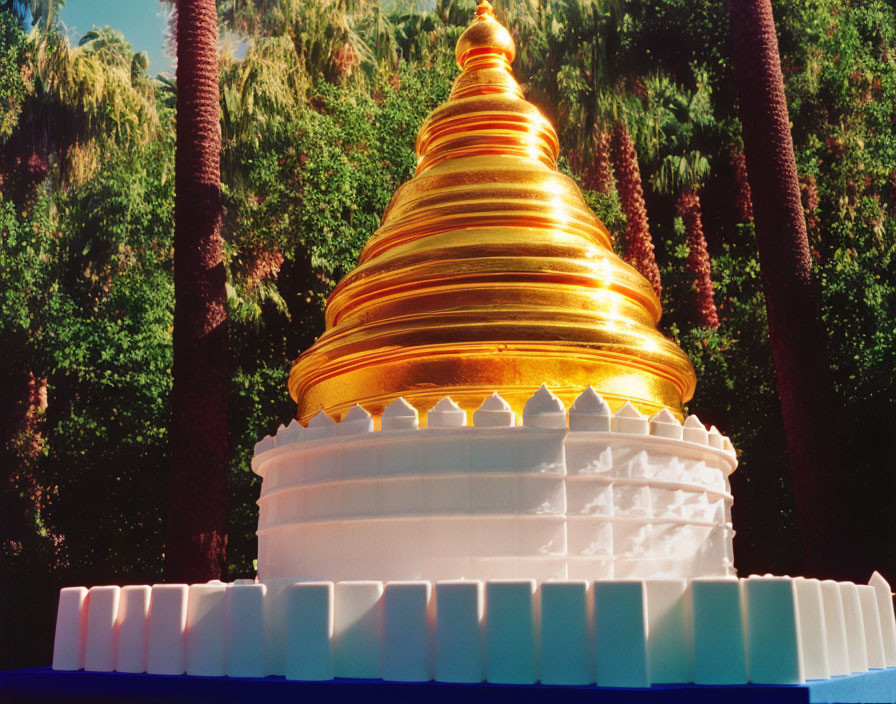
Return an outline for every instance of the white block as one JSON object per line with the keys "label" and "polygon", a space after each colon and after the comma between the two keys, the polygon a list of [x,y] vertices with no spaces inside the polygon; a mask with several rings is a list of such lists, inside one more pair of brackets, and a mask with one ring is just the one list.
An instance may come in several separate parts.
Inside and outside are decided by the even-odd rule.
{"label": "white block", "polygon": [[151,591],[147,651],[147,673],[158,674],[180,675],[185,673],[186,668],[185,645],[185,633],[188,593],[188,584],[158,584],[153,586]]}
{"label": "white block", "polygon": [[188,594],[186,633],[186,672],[190,675],[223,677],[227,672],[226,661],[227,586],[223,584],[191,584]]}
{"label": "white block", "polygon": [[750,682],[762,684],[802,684],[805,680],[803,669],[797,606],[793,580],[788,577],[751,577],[744,581],[745,594],[748,653],[747,658]]}
{"label": "white block", "polygon": [[52,666],[53,670],[77,670],[84,667],[85,645],[87,610],[87,600],[88,590],[84,587],[69,587],[60,590],[57,615]]}
{"label": "white block", "polygon": [[691,682],[693,678],[692,669],[691,596],[686,579],[646,580],[648,669],[651,683],[678,683]]}
{"label": "white block", "polygon": [[263,617],[264,623],[265,655],[264,676],[283,676],[285,672],[286,628],[286,609],[285,590],[296,580],[280,578],[263,582],[266,588],[263,598]]}
{"label": "white block", "polygon": [[105,672],[113,672],[115,665],[115,630],[120,594],[120,586],[96,586],[89,590],[87,602],[87,622],[86,629],[84,669],[88,671]]}
{"label": "white block", "polygon": [[541,585],[541,683],[546,684],[584,685],[595,683],[594,651],[593,600],[587,581],[567,581],[563,582],[546,582]]}
{"label": "white block", "polygon": [[838,584],[840,589],[843,607],[847,649],[851,673],[866,672],[869,668],[866,639],[858,594],[855,583],[850,582],[842,582]]}
{"label": "white block", "polygon": [[267,587],[263,584],[235,584],[227,589],[226,608],[227,612],[226,627],[227,663],[227,675],[231,677],[265,677],[265,648],[264,601]]}
{"label": "white block", "polygon": [[417,682],[428,681],[433,678],[433,664],[431,634],[434,629],[431,593],[432,588],[430,582],[393,582],[386,585],[384,597],[383,680]]}
{"label": "white block", "polygon": [[805,579],[799,578],[794,581],[796,593],[801,641],[803,652],[804,675],[806,679],[827,679],[831,676],[829,661],[824,609],[820,582],[815,579]]}
{"label": "white block", "polygon": [[333,641],[335,677],[376,679],[381,677],[381,648],[383,625],[383,583],[376,581],[360,582],[339,582],[335,586],[334,637]]}
{"label": "white block", "polygon": [[866,585],[857,585],[857,589],[860,605],[865,636],[869,669],[882,669],[886,667],[880,616],[878,610],[876,593],[873,586]]}
{"label": "white block", "polygon": [[691,581],[691,593],[693,614],[694,680],[696,684],[734,685],[745,684],[747,680],[745,631],[741,609],[741,586],[736,578],[701,578]]}
{"label": "white block", "polygon": [[598,686],[631,687],[649,687],[649,678],[647,660],[647,637],[645,599],[645,588],[643,580],[594,581],[596,656],[596,679]]}
{"label": "white block", "polygon": [[334,586],[332,582],[310,582],[291,585],[285,590],[286,619],[285,677],[289,680],[319,681],[333,679],[332,644],[334,625]]}
{"label": "white block", "polygon": [[474,683],[480,682],[485,678],[484,655],[484,642],[482,628],[484,605],[482,581],[441,581],[436,583],[436,607],[437,611],[435,680],[443,682]]}
{"label": "white block", "polygon": [[825,580],[820,583],[824,613],[829,666],[831,676],[842,676],[851,674],[851,670],[847,646],[847,637],[842,599],[840,586],[834,580]]}
{"label": "white block", "polygon": [[151,591],[149,585],[130,585],[121,588],[116,626],[117,635],[116,644],[116,672],[141,673],[146,672],[148,623]]}
{"label": "white block", "polygon": [[537,655],[538,636],[537,632],[536,595],[537,588],[535,580],[495,580],[486,582],[486,615],[485,620],[486,642],[486,678],[488,682],[510,684],[533,684],[539,679]]}
{"label": "white block", "polygon": [[886,667],[896,667],[896,616],[894,616],[894,608],[892,591],[890,586],[879,572],[875,571],[868,584],[874,587],[880,616]]}

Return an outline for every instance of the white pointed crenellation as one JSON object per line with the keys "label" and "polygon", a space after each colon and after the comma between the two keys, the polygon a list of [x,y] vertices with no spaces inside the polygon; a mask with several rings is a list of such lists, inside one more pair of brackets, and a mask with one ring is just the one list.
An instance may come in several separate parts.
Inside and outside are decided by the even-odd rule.
{"label": "white pointed crenellation", "polygon": [[649,434],[648,420],[646,416],[640,413],[630,402],[626,402],[617,412],[613,418],[613,432],[628,434],[645,435]]}
{"label": "white pointed crenellation", "polygon": [[457,405],[450,397],[446,396],[437,403],[427,414],[427,425],[431,428],[443,428],[464,427],[467,421],[466,412]]}
{"label": "white pointed crenellation", "polygon": [[487,397],[480,407],[473,413],[473,424],[477,427],[509,427],[515,425],[515,416],[509,404],[496,392]]}
{"label": "white pointed crenellation", "polygon": [[690,415],[685,420],[683,427],[683,440],[703,445],[708,445],[708,433],[705,427],[696,415]]}
{"label": "white pointed crenellation", "polygon": [[381,428],[385,431],[397,431],[414,430],[418,429],[418,414],[416,409],[412,406],[403,398],[399,397],[384,409],[381,419]]}
{"label": "white pointed crenellation", "polygon": [[710,447],[722,450],[724,449],[724,438],[714,424],[708,431],[708,442]]}
{"label": "white pointed crenellation", "polygon": [[732,455],[736,455],[736,451],[729,437],[727,436],[723,436],[723,450],[728,453]]}
{"label": "white pointed crenellation", "polygon": [[317,414],[310,419],[304,433],[305,440],[316,440],[331,437],[335,434],[335,421],[321,409]]}
{"label": "white pointed crenellation", "polygon": [[544,383],[526,402],[523,411],[523,425],[527,427],[547,429],[566,429],[566,410],[561,400],[548,389]]}
{"label": "white pointed crenellation", "polygon": [[293,419],[288,426],[281,425],[276,436],[276,446],[278,447],[303,441],[304,429],[297,419]]}
{"label": "white pointed crenellation", "polygon": [[600,395],[596,392],[592,386],[588,386],[575,400],[569,411],[569,427],[571,431],[609,432],[611,428],[611,422],[612,414],[609,406]]}
{"label": "white pointed crenellation", "polygon": [[337,425],[336,432],[340,435],[350,435],[368,433],[373,432],[373,419],[370,413],[358,404],[355,404],[343,417],[342,421]]}
{"label": "white pointed crenellation", "polygon": [[261,440],[255,444],[254,451],[254,455],[256,456],[274,448],[275,446],[275,440],[273,436],[268,435]]}
{"label": "white pointed crenellation", "polygon": [[668,408],[664,408],[650,419],[649,430],[651,435],[677,440],[681,440],[683,436],[683,429],[681,424]]}

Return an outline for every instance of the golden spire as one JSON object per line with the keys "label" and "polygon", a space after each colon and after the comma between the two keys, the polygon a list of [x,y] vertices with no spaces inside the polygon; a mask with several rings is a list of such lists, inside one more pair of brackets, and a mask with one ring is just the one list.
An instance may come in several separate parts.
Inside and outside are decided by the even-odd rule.
{"label": "golden spire", "polygon": [[615,410],[628,401],[650,415],[665,406],[677,414],[693,393],[696,378],[685,353],[656,330],[661,307],[648,281],[613,253],[608,231],[588,207],[574,182],[557,171],[558,142],[555,130],[523,96],[509,66],[515,55],[514,39],[496,19],[490,2],[481,0],[472,23],[457,41],[456,55],[461,71],[448,100],[428,117],[417,136],[418,173],[395,192],[378,229],[364,247],[357,267],[340,282],[328,299],[325,334],[295,362],[288,381],[291,394],[298,404],[297,417],[305,423],[321,409],[338,419],[357,402],[376,416],[399,395],[416,407],[421,416],[447,394],[470,413],[495,390],[520,414],[526,400],[544,383],[568,405],[591,384]]}

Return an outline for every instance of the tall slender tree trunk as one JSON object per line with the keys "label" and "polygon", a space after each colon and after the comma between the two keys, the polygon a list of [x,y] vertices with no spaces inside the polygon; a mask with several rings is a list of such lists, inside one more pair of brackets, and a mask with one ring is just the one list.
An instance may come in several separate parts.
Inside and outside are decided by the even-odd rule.
{"label": "tall slender tree trunk", "polygon": [[696,307],[697,321],[700,325],[712,328],[719,328],[719,322],[714,297],[714,288],[711,276],[711,264],[702,223],[700,196],[690,187],[686,187],[681,192],[677,200],[677,213],[682,218],[687,236],[689,251],[687,265],[694,274],[696,294]]}
{"label": "tall slender tree trunk", "polygon": [[177,28],[177,120],[174,278],[175,282],[174,355],[171,429],[171,473],[165,570],[168,581],[198,582],[220,577],[226,548],[228,435],[227,408],[229,377],[229,356],[225,307],[225,273],[223,257],[220,175],[219,90],[217,52],[217,17],[215,0],[179,0]]}
{"label": "tall slender tree trunk", "polygon": [[612,142],[617,189],[627,221],[627,233],[625,251],[625,257],[652,285],[659,298],[662,290],[659,270],[655,259],[654,248],[650,233],[637,155],[631,137],[625,124],[620,122],[613,129]]}
{"label": "tall slender tree trunk", "polygon": [[770,0],[729,0],[733,56],[739,93],[743,138],[753,205],[759,258],[768,314],[770,339],[773,353],[797,511],[803,541],[806,572],[815,575],[866,579],[869,566],[860,555],[870,547],[857,530],[864,522],[857,511],[839,432],[838,412],[833,393],[832,377],[826,355],[826,338],[814,286],[774,22]]}

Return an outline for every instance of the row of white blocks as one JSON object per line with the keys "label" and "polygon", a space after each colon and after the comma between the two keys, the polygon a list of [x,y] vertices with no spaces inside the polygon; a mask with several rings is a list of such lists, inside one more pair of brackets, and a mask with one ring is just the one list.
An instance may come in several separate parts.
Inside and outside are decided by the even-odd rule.
{"label": "row of white blocks", "polygon": [[411,681],[530,683],[642,687],[657,683],[744,684],[794,684],[896,665],[896,624],[889,585],[876,572],[869,586],[785,577],[537,582],[531,580],[408,582],[305,582],[271,586],[248,582],[116,587],[66,588],[60,594],[53,669],[245,677],[280,675],[292,680],[327,680],[335,677]]}

